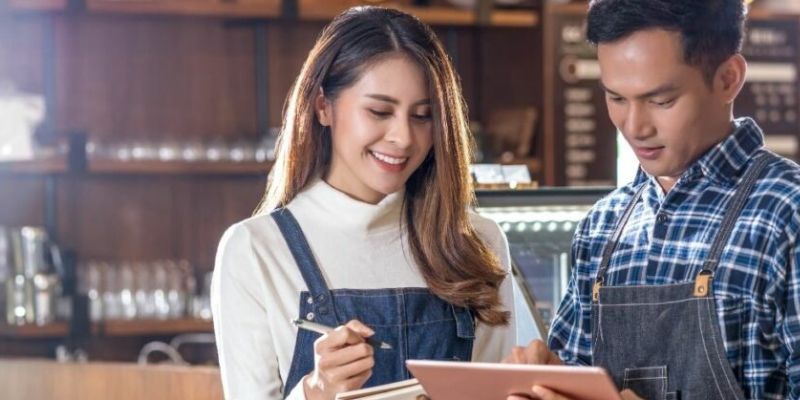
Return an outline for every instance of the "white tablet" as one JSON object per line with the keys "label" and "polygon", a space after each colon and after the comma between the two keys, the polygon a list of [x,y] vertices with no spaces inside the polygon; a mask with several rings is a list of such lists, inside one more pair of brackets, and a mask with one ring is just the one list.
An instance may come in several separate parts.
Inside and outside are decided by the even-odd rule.
{"label": "white tablet", "polygon": [[498,363],[481,363],[415,360],[407,360],[406,365],[411,372],[420,382],[430,398],[436,400],[493,399],[503,400],[510,395],[515,394],[537,399],[531,389],[535,385],[546,387],[568,397],[584,400],[619,400],[620,396],[613,382],[604,369],[596,367],[504,364]]}

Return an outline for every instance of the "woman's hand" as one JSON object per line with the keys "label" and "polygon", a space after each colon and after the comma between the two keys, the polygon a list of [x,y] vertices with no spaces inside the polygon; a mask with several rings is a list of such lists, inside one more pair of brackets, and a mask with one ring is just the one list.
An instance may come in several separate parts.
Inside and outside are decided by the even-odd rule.
{"label": "woman's hand", "polygon": [[304,380],[304,387],[306,398],[310,400],[331,400],[338,393],[361,388],[371,375],[374,364],[373,349],[364,339],[374,334],[373,330],[357,320],[353,320],[318,338],[314,343],[315,363],[315,368]]}

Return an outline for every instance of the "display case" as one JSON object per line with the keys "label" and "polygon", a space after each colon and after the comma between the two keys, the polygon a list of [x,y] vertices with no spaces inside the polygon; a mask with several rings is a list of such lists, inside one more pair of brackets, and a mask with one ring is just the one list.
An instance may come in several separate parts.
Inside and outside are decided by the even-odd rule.
{"label": "display case", "polygon": [[543,188],[534,190],[478,191],[476,212],[497,222],[504,231],[508,239],[514,278],[515,307],[517,320],[517,342],[523,345],[536,338],[546,338],[548,330],[560,302],[565,293],[571,270],[570,250],[573,234],[578,224],[594,203],[610,192],[614,188]]}

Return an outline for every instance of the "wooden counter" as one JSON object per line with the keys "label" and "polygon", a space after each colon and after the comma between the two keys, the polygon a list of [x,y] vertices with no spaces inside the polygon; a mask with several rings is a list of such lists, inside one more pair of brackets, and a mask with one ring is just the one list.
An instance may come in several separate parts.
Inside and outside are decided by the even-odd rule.
{"label": "wooden counter", "polygon": [[0,359],[0,386],[5,400],[49,399],[72,400],[107,400],[182,399],[205,400],[223,399],[219,370],[215,367],[200,367],[156,365],[141,366],[133,363],[60,363],[48,360],[20,359]]}

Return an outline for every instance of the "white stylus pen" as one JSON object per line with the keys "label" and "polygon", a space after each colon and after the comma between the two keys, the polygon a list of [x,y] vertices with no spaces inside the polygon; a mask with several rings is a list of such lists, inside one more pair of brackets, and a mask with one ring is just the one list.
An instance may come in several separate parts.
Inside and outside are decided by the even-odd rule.
{"label": "white stylus pen", "polygon": [[[304,329],[322,334],[326,334],[334,329],[334,328],[328,326],[313,322],[303,319],[295,319],[290,322],[299,328]],[[391,350],[392,346],[385,342],[377,340],[373,337],[369,337],[364,340],[376,349],[387,350]]]}

